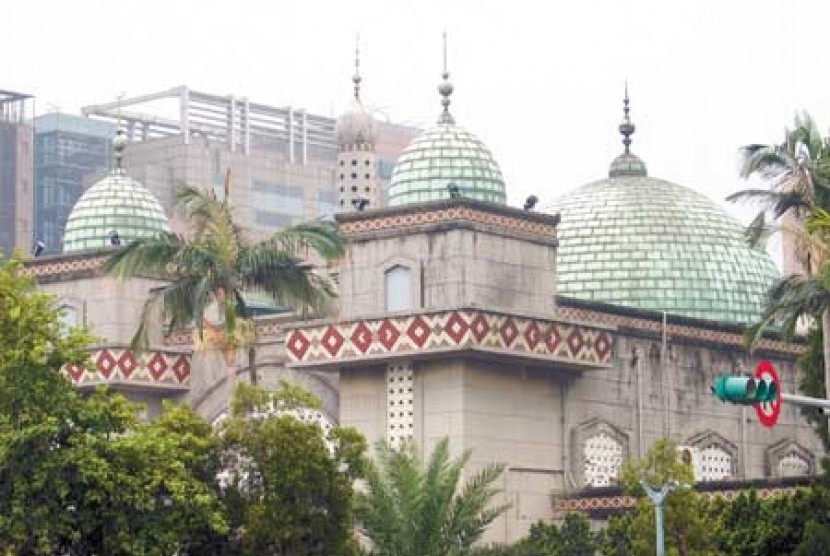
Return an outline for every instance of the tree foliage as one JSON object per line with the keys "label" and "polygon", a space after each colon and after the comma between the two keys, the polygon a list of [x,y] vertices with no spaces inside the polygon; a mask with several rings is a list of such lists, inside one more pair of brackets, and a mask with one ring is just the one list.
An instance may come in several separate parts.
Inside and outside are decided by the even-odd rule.
{"label": "tree foliage", "polygon": [[221,425],[218,434],[222,438],[225,461],[230,471],[225,475],[223,494],[231,526],[231,535],[223,542],[227,552],[256,555],[333,556],[356,554],[357,546],[353,539],[353,481],[362,474],[365,440],[352,428],[333,427],[327,435],[317,423],[297,419],[297,412],[319,409],[319,402],[307,392],[298,387],[283,382],[279,391],[269,392],[241,384],[230,415]]}
{"label": "tree foliage", "polygon": [[493,486],[503,472],[503,465],[489,465],[474,474],[461,486],[462,473],[471,455],[469,451],[457,458],[451,460],[448,439],[442,439],[435,447],[427,462],[423,464],[419,453],[411,442],[395,450],[382,441],[376,448],[377,460],[366,465],[366,490],[361,494],[358,515],[359,530],[372,542],[372,553],[381,556],[398,556],[412,554],[423,556],[450,556],[467,554],[489,525],[506,510],[506,506],[492,504],[499,490]]}
{"label": "tree foliage", "polygon": [[0,546],[16,555],[91,554],[130,555],[168,555],[175,552],[192,531],[224,529],[224,520],[212,482],[216,460],[210,428],[187,409],[168,407],[164,416],[152,425],[138,422],[135,405],[102,389],[86,396],[76,390],[60,371],[66,363],[85,364],[89,337],[84,330],[63,328],[51,296],[36,291],[32,282],[21,274],[21,264],[13,259],[0,266]]}

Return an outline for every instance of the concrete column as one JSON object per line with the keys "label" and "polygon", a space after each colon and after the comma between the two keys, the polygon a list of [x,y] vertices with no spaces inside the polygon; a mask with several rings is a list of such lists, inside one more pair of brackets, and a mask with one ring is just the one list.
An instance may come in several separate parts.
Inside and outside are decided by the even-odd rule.
{"label": "concrete column", "polygon": [[303,109],[302,116],[302,154],[302,161],[303,165],[308,165],[308,117],[307,112]]}
{"label": "concrete column", "polygon": [[244,142],[243,144],[244,152],[246,155],[250,154],[250,109],[249,102],[248,98],[243,98],[243,111],[244,109],[243,118],[243,126]]}
{"label": "concrete column", "polygon": [[183,86],[180,90],[180,121],[181,131],[183,138],[183,144],[189,144],[190,140],[189,103],[189,89]]}
{"label": "concrete column", "polygon": [[295,162],[294,149],[294,112],[293,108],[288,108],[288,139],[289,161],[293,164]]}
{"label": "concrete column", "polygon": [[237,107],[235,98],[231,95],[229,95],[228,112],[227,126],[228,128],[227,132],[230,145],[230,151],[235,154],[238,140],[237,127],[237,116],[236,111]]}

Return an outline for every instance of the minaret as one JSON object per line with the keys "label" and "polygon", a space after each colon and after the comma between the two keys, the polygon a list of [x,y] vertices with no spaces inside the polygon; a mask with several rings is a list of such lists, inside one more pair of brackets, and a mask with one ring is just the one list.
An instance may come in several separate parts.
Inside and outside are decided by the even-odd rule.
{"label": "minaret", "polygon": [[375,151],[376,127],[375,121],[362,104],[360,96],[360,85],[362,80],[359,69],[359,44],[356,42],[355,55],[355,73],[352,79],[354,86],[354,97],[349,107],[338,119],[336,126],[339,148],[336,171],[336,186],[339,192],[339,211],[360,210],[379,206],[380,199],[377,181],[377,161]]}

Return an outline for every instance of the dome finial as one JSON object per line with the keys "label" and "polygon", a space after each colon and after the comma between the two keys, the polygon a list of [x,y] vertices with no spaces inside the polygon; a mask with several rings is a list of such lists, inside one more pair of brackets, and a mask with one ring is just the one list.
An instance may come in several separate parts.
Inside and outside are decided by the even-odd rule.
{"label": "dome finial", "polygon": [[449,111],[450,100],[450,96],[454,90],[453,86],[449,80],[449,73],[447,67],[447,34],[444,30],[443,37],[443,72],[442,74],[443,80],[438,89],[442,97],[443,112],[439,118],[439,123],[455,124],[455,121]]}
{"label": "dome finial", "polygon": [[635,127],[630,118],[629,98],[627,80],[625,84],[624,104],[623,108],[624,114],[623,119],[618,128],[623,137],[624,152],[612,161],[609,171],[609,177],[613,178],[626,177],[643,177],[647,176],[647,170],[644,162],[638,157],[630,152],[631,136],[635,132]]}
{"label": "dome finial", "polygon": [[354,97],[359,100],[360,96],[360,84],[362,80],[359,69],[359,34],[360,33],[356,34],[355,51],[355,72],[352,80],[354,84]]}
{"label": "dome finial", "polygon": [[125,172],[123,166],[123,155],[127,142],[126,134],[122,126],[119,124],[116,134],[112,141],[113,157],[114,164],[113,169],[113,173],[118,174],[124,174]]}
{"label": "dome finial", "polygon": [[619,131],[624,137],[623,142],[626,154],[630,153],[630,146],[632,142],[631,137],[635,131],[635,126],[631,122],[629,114],[630,110],[629,103],[629,99],[627,79],[625,83],[624,108],[624,115],[622,123],[619,126]]}

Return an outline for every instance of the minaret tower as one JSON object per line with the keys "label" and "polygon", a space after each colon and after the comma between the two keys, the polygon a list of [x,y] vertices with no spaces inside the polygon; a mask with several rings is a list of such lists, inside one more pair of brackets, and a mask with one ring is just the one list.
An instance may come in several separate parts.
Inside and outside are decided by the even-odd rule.
{"label": "minaret tower", "polygon": [[375,142],[377,134],[375,121],[365,109],[360,99],[360,85],[362,80],[359,69],[359,38],[355,50],[355,73],[352,79],[354,86],[354,97],[348,108],[338,119],[336,126],[336,132],[339,144],[339,151],[336,170],[336,186],[339,192],[339,211],[360,210],[379,206],[380,200],[377,178],[377,164],[375,150]]}

